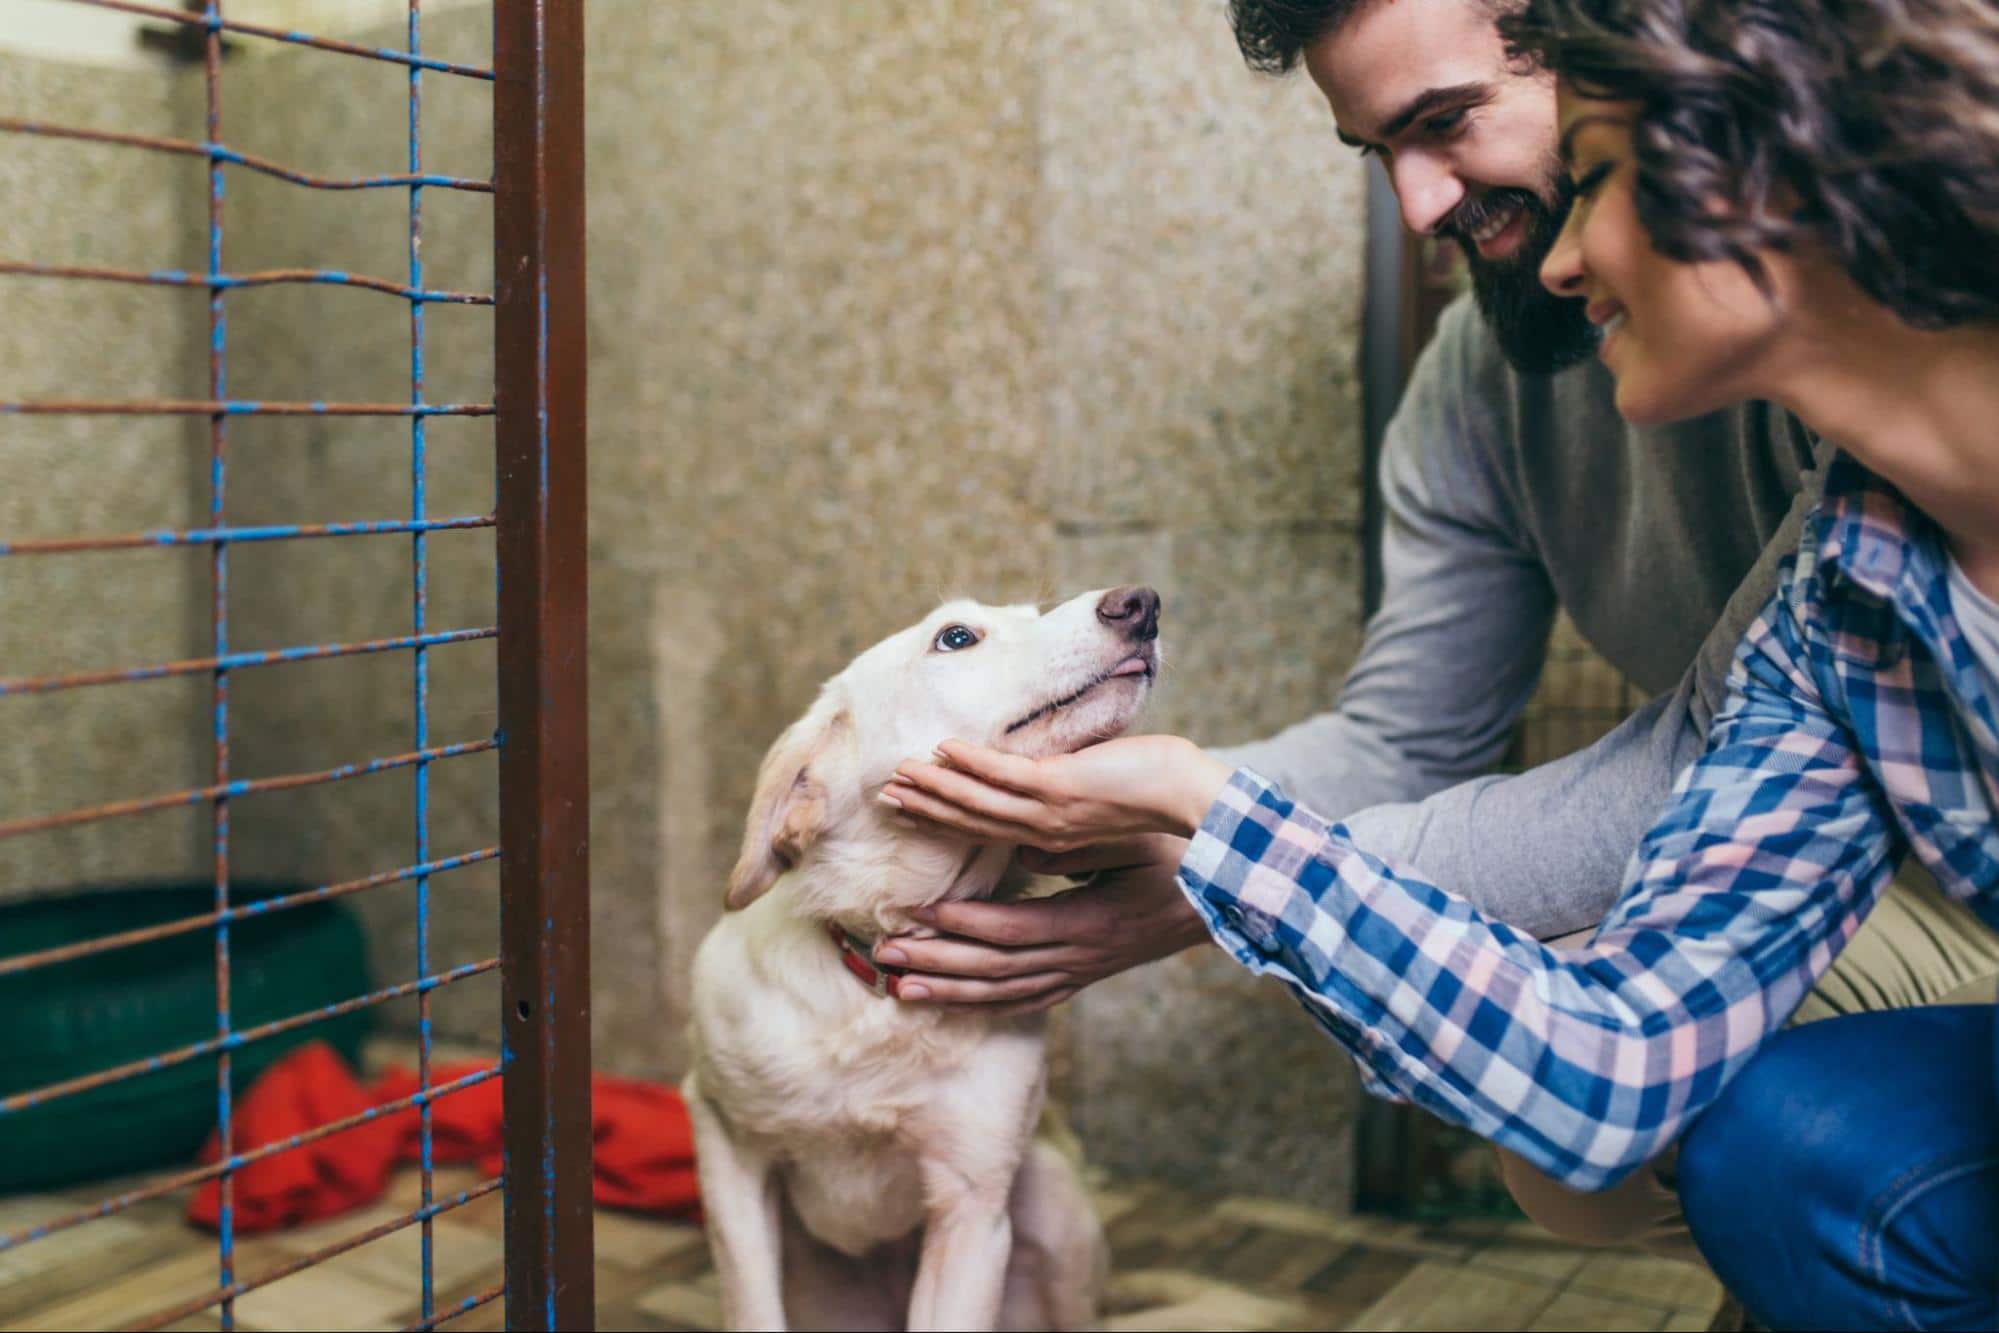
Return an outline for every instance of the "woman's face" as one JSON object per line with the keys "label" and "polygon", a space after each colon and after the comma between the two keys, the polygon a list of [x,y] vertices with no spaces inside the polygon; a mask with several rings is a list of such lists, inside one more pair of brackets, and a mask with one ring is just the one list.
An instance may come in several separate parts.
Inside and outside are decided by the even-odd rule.
{"label": "woman's face", "polygon": [[1586,298],[1588,317],[1604,334],[1597,353],[1617,379],[1616,406],[1629,421],[1651,424],[1682,419],[1749,398],[1763,397],[1785,319],[1740,266],[1728,261],[1681,263],[1655,251],[1640,221],[1634,193],[1636,166],[1630,145],[1631,104],[1585,98],[1563,82],[1556,92],[1563,150],[1577,194],[1565,226],[1541,269],[1542,282],[1558,295]]}

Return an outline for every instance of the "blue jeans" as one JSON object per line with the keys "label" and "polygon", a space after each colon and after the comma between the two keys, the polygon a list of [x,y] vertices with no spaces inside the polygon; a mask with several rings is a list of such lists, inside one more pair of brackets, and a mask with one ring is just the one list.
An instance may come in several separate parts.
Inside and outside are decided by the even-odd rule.
{"label": "blue jeans", "polygon": [[1825,1020],[1775,1034],[1682,1140],[1676,1179],[1692,1236],[1720,1279],[1756,1320],[1774,1329],[1993,1329],[1999,1322],[1999,1027],[1993,1006],[1968,1005],[1867,1013]]}

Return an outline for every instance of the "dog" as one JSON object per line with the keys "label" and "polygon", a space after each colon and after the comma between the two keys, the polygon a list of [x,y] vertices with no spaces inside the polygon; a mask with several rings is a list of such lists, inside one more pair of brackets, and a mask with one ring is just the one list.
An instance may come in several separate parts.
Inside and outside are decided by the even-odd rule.
{"label": "dog", "polygon": [[956,601],[860,654],[772,746],[760,768],[740,858],[728,879],[726,913],[701,944],[694,963],[690,1071],[682,1086],[695,1131],[699,1184],[729,1329],[1061,1329],[1095,1327],[1109,1262],[1101,1228],[1071,1161],[1035,1135],[1046,1088],[1040,1016],[1003,1017],[899,1002],[893,974],[872,964],[872,942],[889,933],[924,933],[910,914],[928,903],[1011,894],[1013,846],[987,845],[896,813],[874,799],[899,762],[955,737],[1034,758],[1068,752],[1122,732],[1143,705],[1159,666],[1157,593],[1127,586],[1077,597],[1051,610]]}

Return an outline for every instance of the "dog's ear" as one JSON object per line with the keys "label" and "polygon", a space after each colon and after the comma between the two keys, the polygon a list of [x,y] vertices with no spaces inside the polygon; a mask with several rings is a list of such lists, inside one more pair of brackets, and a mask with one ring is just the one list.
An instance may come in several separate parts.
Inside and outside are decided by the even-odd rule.
{"label": "dog's ear", "polygon": [[851,731],[851,715],[824,702],[786,730],[773,745],[761,765],[739,857],[729,877],[724,907],[732,911],[746,907],[769,889],[783,872],[796,864],[824,827],[828,812],[828,791],[824,776],[813,771]]}

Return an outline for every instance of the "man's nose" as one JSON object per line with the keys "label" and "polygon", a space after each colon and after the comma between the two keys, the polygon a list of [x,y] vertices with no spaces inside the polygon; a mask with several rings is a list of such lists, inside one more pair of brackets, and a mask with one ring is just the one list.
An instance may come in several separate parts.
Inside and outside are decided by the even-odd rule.
{"label": "man's nose", "polygon": [[1540,270],[1540,280],[1551,293],[1563,297],[1580,297],[1584,295],[1585,268],[1582,253],[1579,216],[1581,210],[1572,208],[1553,246],[1546,257]]}
{"label": "man's nose", "polygon": [[1467,190],[1449,165],[1428,153],[1417,152],[1398,155],[1390,166],[1390,179],[1395,189],[1403,220],[1410,231],[1425,235],[1432,234],[1465,198]]}
{"label": "man's nose", "polygon": [[1112,589],[1105,593],[1096,607],[1096,615],[1101,622],[1135,642],[1149,642],[1156,638],[1160,599],[1156,591],[1148,586],[1127,586]]}

